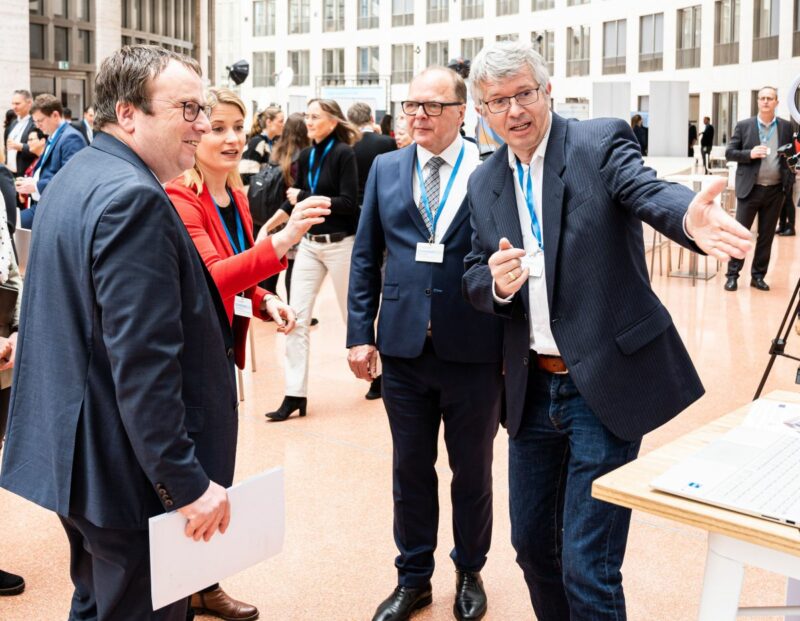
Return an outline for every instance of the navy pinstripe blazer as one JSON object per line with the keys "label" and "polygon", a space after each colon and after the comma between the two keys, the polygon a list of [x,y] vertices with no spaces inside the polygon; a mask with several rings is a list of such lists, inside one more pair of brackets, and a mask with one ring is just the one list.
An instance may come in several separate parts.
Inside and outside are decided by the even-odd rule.
{"label": "navy pinstripe blazer", "polygon": [[[644,167],[636,140],[628,125],[620,120],[569,121],[555,114],[544,161],[542,204],[547,295],[554,338],[580,392],[599,419],[616,437],[634,440],[672,418],[703,394],[703,387],[668,312],[650,287],[644,253],[641,219],[685,247],[698,251],[682,230],[682,218],[694,194],[683,186],[659,181],[653,171]],[[529,299],[527,283],[508,306],[494,303],[488,258],[497,250],[500,238],[507,237],[516,248],[523,244],[510,165],[505,145],[470,176],[468,195],[473,232],[471,253],[465,258],[464,295],[477,309],[505,317],[504,354],[508,433],[513,437],[519,430],[524,407],[529,363]]]}

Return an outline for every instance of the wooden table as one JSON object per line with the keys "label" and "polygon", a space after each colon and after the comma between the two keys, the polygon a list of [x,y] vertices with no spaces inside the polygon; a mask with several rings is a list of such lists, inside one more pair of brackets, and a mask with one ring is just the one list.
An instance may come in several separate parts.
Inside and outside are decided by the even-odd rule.
{"label": "wooden table", "polygon": [[[594,481],[592,493],[595,498],[669,519],[708,531],[708,549],[699,621],[734,621],[737,614],[755,616],[786,614],[800,615],[800,606],[781,608],[738,608],[738,604],[745,565],[756,566],[800,580],[800,529],[749,516],[650,489],[650,482],[680,460],[684,459],[742,422],[749,408],[749,404],[669,443]],[[800,394],[786,391],[773,391],[764,398],[800,403]]]}

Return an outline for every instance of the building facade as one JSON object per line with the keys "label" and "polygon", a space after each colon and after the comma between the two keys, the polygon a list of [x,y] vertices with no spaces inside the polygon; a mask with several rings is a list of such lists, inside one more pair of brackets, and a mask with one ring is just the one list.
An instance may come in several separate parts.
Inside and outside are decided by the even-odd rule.
{"label": "building facade", "polygon": [[[332,88],[378,87],[385,96],[385,109],[397,114],[412,75],[431,64],[443,64],[453,57],[473,58],[486,43],[506,39],[531,40],[547,61],[552,76],[554,109],[577,116],[591,116],[593,84],[600,82],[625,82],[630,84],[630,111],[648,112],[651,81],[688,81],[690,122],[701,125],[704,116],[710,116],[717,127],[716,140],[721,144],[728,140],[735,122],[754,113],[756,89],[766,84],[776,85],[783,100],[800,69],[800,0],[520,0],[217,0],[219,30],[216,43],[220,68],[242,57],[251,63],[251,76],[241,87],[242,97],[260,109],[270,102],[286,104],[291,112],[302,108],[308,98],[325,94]],[[276,85],[276,78],[287,67],[291,67],[295,78],[290,86]],[[785,100],[778,113],[789,116]],[[218,81],[226,78],[218,70]]]}
{"label": "building facade", "polygon": [[10,102],[13,90],[23,88],[31,90],[34,96],[43,93],[56,94],[77,118],[85,106],[91,104],[94,77],[101,60],[122,45],[132,43],[150,43],[190,55],[200,62],[206,77],[213,73],[213,33],[214,0],[3,0],[0,4],[0,101]]}

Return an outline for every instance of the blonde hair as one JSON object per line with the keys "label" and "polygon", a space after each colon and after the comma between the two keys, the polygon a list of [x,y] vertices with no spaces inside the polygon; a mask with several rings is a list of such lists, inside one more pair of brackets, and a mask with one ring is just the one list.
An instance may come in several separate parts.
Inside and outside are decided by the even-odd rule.
{"label": "blonde hair", "polygon": [[[216,106],[222,104],[232,105],[239,109],[244,119],[246,115],[246,108],[244,104],[237,94],[229,89],[212,87],[206,91],[206,100],[211,114]],[[202,194],[204,186],[204,178],[203,173],[196,159],[193,168],[184,171],[183,176],[183,184],[188,188],[193,188],[198,195]],[[226,179],[226,185],[231,188],[242,189],[244,186],[237,168],[229,172]]]}

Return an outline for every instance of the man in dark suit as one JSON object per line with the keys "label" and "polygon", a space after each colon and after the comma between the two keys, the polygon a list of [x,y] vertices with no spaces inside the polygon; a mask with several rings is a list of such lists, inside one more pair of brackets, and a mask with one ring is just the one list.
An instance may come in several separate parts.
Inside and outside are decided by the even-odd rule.
{"label": "man in dark suit", "polygon": [[[772,245],[781,208],[787,194],[791,196],[794,177],[784,158],[778,154],[777,148],[792,141],[792,130],[789,122],[774,115],[778,102],[777,89],[768,86],[758,90],[758,115],[738,122],[726,150],[726,160],[737,162],[735,185],[737,201],[736,219],[749,230],[758,215],[758,228],[755,251],[751,268],[751,286],[759,290],[768,291],[769,287],[765,280],[770,258]],[[744,259],[733,258],[728,264],[727,278],[724,288],[728,291],[736,291],[739,274],[744,264]]]}
{"label": "man in dark suit", "polygon": [[529,43],[505,42],[486,47],[472,62],[473,95],[485,120],[507,143],[471,175],[468,194],[474,233],[463,282],[465,295],[476,308],[504,319],[504,360],[509,448],[509,474],[512,541],[527,583],[536,616],[541,621],[626,619],[621,570],[631,512],[591,498],[592,480],[636,458],[642,436],[679,413],[703,394],[704,390],[669,315],[649,286],[640,219],[694,252],[702,249],[720,259],[743,255],[750,245],[749,233],[712,200],[724,184],[724,179],[697,197],[683,186],[658,181],[655,172],[644,167],[636,138],[627,124],[619,120],[569,121],[551,112],[548,67]]}
{"label": "man in dark suit", "polygon": [[[470,246],[470,230],[465,199],[467,178],[479,163],[477,148],[459,136],[466,99],[464,80],[449,69],[433,66],[414,78],[403,106],[417,144],[376,158],[370,172],[352,258],[348,302],[348,359],[355,376],[368,380],[373,377],[379,351],[383,365],[383,397],[393,438],[394,537],[400,553],[395,562],[398,572],[398,587],[377,609],[372,621],[401,621],[431,602],[431,586],[438,527],[438,488],[435,467],[440,422],[444,421],[444,436],[453,477],[451,487],[455,546],[451,553],[458,574],[454,613],[457,619],[481,619],[488,608],[480,574],[491,543],[493,442],[499,423],[502,388],[500,322],[471,308],[460,295],[463,259]],[[377,343],[374,327],[380,301]],[[387,251],[384,284],[380,271]]]}
{"label": "man in dark suit", "polygon": [[182,223],[161,185],[192,165],[198,141],[209,130],[199,66],[193,59],[153,46],[125,46],[104,60],[96,77],[97,136],[91,147],[78,154],[54,180],[41,202],[27,270],[8,431],[0,485],[58,514],[69,540],[74,593],[69,619],[98,621],[124,619],[184,621],[187,599],[153,612],[150,595],[148,518],[176,509],[187,519],[185,534],[197,540],[225,530],[231,516],[226,491],[233,475],[237,428],[237,403],[230,327],[218,293]]}
{"label": "man in dark suit", "polygon": [[21,89],[13,92],[11,105],[18,118],[9,126],[9,133],[6,141],[7,157],[7,165],[16,177],[24,176],[25,171],[36,158],[35,154],[30,151],[27,144],[27,138],[34,127],[34,123],[30,113],[33,102],[31,94],[28,90]]}
{"label": "man in dark suit", "polygon": [[707,116],[703,118],[704,128],[700,135],[700,143],[703,162],[705,172],[708,174],[709,166],[709,159],[714,140],[714,128],[709,117]]}
{"label": "man in dark suit", "polygon": [[[359,129],[361,137],[353,146],[356,158],[358,171],[358,201],[361,206],[363,202],[364,191],[369,173],[373,162],[378,155],[396,150],[397,146],[393,138],[374,132],[374,118],[371,109],[368,104],[361,102],[355,102],[347,111],[347,119]],[[381,375],[373,379],[365,398],[369,400],[381,398]]]}
{"label": "man in dark suit", "polygon": [[347,112],[348,120],[360,130],[361,138],[352,146],[355,152],[358,170],[359,185],[358,190],[358,197],[359,205],[363,204],[364,191],[373,161],[380,154],[396,150],[396,142],[389,136],[385,136],[374,131],[374,118],[368,104],[361,102],[356,102],[350,106]]}
{"label": "man in dark suit", "polygon": [[35,99],[30,112],[36,126],[49,136],[44,152],[37,162],[32,177],[18,178],[16,191],[22,194],[30,194],[32,199],[30,207],[22,212],[20,217],[22,228],[31,229],[35,215],[38,202],[45,189],[53,178],[75,154],[87,145],[81,134],[62,117],[62,105],[59,99],[49,94],[40,94]]}
{"label": "man in dark suit", "polygon": [[91,144],[94,136],[93,128],[94,118],[94,109],[91,105],[84,108],[82,119],[71,121],[71,125],[80,132],[87,144]]}

